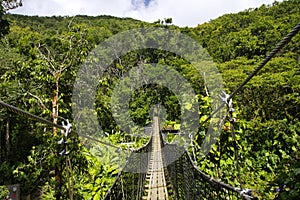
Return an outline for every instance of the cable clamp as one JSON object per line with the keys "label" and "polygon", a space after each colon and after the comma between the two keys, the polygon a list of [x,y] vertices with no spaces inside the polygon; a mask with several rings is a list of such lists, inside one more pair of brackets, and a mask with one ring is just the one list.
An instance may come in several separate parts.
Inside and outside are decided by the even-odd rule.
{"label": "cable clamp", "polygon": [[68,119],[65,121],[67,122],[66,126],[63,120],[62,125],[64,128],[65,129],[60,131],[64,134],[64,135],[66,138],[71,131],[72,124],[70,123]]}
{"label": "cable clamp", "polygon": [[[224,94],[219,94],[219,98],[225,103],[228,105],[229,108],[231,104],[232,106],[232,99],[229,99],[230,95],[226,93],[223,91],[221,92]],[[225,96],[222,96],[223,95]]]}
{"label": "cable clamp", "polygon": [[65,149],[63,150],[59,153],[60,156],[67,155],[71,152],[67,151]]}
{"label": "cable clamp", "polygon": [[223,93],[218,95],[222,102],[223,101],[228,107],[229,109],[229,113],[230,111],[231,113],[235,111],[235,109],[233,107],[232,101],[231,97],[229,100],[230,95],[223,91],[221,92]]}
{"label": "cable clamp", "polygon": [[252,191],[253,190],[245,188],[241,190],[240,193],[241,195],[245,197],[245,196],[249,198],[246,199],[252,199],[250,200],[254,199],[252,200],[257,200],[257,198],[253,196]]}

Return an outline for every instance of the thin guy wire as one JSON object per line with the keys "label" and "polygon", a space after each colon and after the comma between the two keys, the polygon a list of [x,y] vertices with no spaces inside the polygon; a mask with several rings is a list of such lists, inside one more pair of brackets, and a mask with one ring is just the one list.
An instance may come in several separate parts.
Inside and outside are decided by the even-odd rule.
{"label": "thin guy wire", "polygon": [[[66,129],[64,126],[57,124],[54,123],[41,117],[35,115],[21,109],[6,103],[2,101],[0,101],[0,107],[1,107],[14,113],[27,117],[34,119],[42,123],[55,127],[60,129],[66,131]],[[99,143],[115,148],[120,149],[120,147],[116,146],[106,142],[98,140],[89,136],[83,134],[77,133],[74,131],[71,132],[77,135],[87,139],[92,140]]]}

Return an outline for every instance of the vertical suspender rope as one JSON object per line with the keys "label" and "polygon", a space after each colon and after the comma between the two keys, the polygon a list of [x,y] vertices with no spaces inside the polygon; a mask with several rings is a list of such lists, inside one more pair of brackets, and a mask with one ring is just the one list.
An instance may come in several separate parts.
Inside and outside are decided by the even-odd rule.
{"label": "vertical suspender rope", "polygon": [[233,108],[229,108],[230,122],[230,126],[231,134],[233,139],[234,153],[235,162],[236,168],[238,172],[238,181],[240,185],[240,188],[243,189],[243,186],[241,178],[240,167],[238,161],[239,163],[238,158],[238,152],[237,141],[236,139],[234,127],[236,120],[233,116],[233,110],[234,112]]}
{"label": "vertical suspender rope", "polygon": [[[235,165],[238,172],[238,181],[240,185],[240,188],[243,189],[240,172],[240,169],[238,161],[238,156],[237,143],[235,135],[234,125],[236,121],[237,120],[233,117],[233,113],[234,111],[232,99],[228,99],[230,98],[230,95],[226,94],[224,91],[222,92],[224,96],[223,97],[220,93],[219,95],[220,99],[227,105],[227,107],[230,119],[230,128],[233,141],[234,153]],[[225,116],[224,120],[226,118]]]}

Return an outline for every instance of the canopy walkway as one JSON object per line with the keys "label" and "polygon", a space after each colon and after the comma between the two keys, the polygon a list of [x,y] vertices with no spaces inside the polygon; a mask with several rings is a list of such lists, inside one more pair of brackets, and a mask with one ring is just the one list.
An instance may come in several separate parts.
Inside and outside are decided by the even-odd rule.
{"label": "canopy walkway", "polygon": [[[253,199],[250,195],[244,194],[242,190],[234,188],[226,184],[211,178],[196,167],[193,163],[187,151],[184,150],[183,147],[173,144],[167,144],[163,141],[162,136],[159,130],[159,120],[157,114],[154,114],[153,118],[151,139],[145,146],[132,153],[124,169],[118,176],[112,187],[108,191],[104,199],[107,200],[136,199],[151,200],[188,199],[186,200],[195,199],[218,199],[222,200],[235,199],[243,199],[248,200]],[[168,161],[176,157],[180,157],[174,162],[167,165]],[[140,167],[141,173],[130,172],[133,167],[132,171],[136,171],[137,167]],[[145,165],[148,169],[144,172],[143,172]],[[171,151],[174,155],[169,155]],[[153,113],[157,113],[156,109]],[[177,154],[183,154],[180,156]]]}

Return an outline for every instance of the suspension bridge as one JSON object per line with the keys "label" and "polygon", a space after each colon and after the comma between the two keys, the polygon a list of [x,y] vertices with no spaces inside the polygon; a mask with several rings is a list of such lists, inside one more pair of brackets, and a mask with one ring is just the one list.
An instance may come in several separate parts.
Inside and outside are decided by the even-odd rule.
{"label": "suspension bridge", "polygon": [[[132,152],[127,161],[124,169],[129,169],[139,167],[139,169],[147,169],[137,173],[127,170],[122,170],[118,175],[114,183],[104,197],[105,200],[122,200],[134,199],[151,200],[186,199],[188,200],[193,199],[197,200],[208,199],[206,200],[215,199],[225,200],[232,199],[242,199],[247,200],[256,199],[247,190],[240,188],[235,188],[229,185],[211,178],[195,166],[188,152],[182,147],[175,144],[169,144],[163,141],[159,126],[158,110],[154,110],[152,126],[152,131],[150,139],[146,145]],[[257,74],[259,70],[263,68],[269,60],[285,46],[300,30],[300,23],[298,23],[290,33],[285,37],[282,40],[246,79],[233,92],[224,99],[223,104],[200,125],[202,125],[212,118],[213,115],[225,105],[229,106],[229,101]],[[21,115],[31,118],[48,125],[59,128],[65,132],[69,132],[69,127],[56,124],[37,116],[8,104],[4,102],[0,101],[0,107],[15,113]],[[116,146],[79,133],[73,132],[78,135],[97,142],[114,147],[120,148]],[[174,161],[167,165],[169,159],[173,157],[178,158]],[[167,152],[172,152],[173,156],[166,155]],[[167,151],[162,151],[163,148],[170,149]]]}
{"label": "suspension bridge", "polygon": [[[158,108],[154,108],[151,139],[148,144],[132,153],[128,160],[125,170],[120,173],[113,185],[107,193],[104,199],[109,200],[123,199],[124,200],[131,199],[154,200],[185,199],[189,200],[192,199],[240,199],[249,200],[254,198],[249,193],[245,193],[242,189],[238,189],[209,177],[195,166],[188,152],[181,146],[174,144],[168,144],[164,141],[159,127]],[[128,169],[135,168],[138,166],[143,166],[143,164],[147,166],[147,171],[143,172],[143,168],[141,167],[141,173],[130,173]],[[178,157],[180,157],[170,164],[168,159],[172,160]]]}

